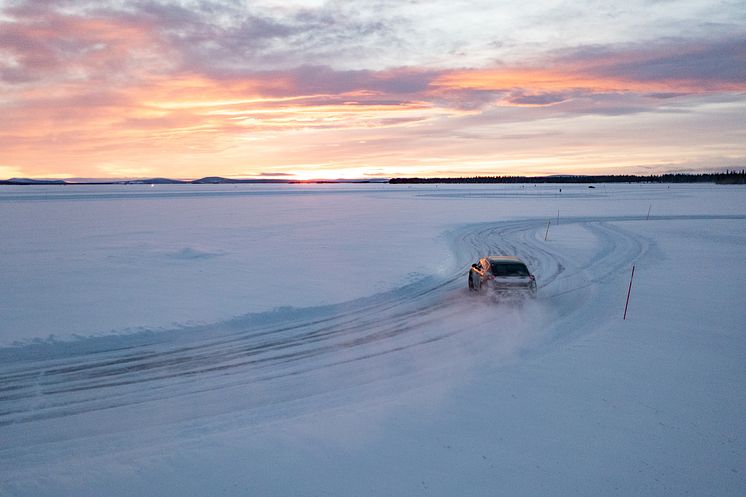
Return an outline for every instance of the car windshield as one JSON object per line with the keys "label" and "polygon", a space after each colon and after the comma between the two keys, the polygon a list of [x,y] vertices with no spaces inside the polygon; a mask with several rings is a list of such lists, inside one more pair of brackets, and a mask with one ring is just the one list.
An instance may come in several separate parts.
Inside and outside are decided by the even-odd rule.
{"label": "car windshield", "polygon": [[524,277],[529,275],[528,269],[523,263],[517,262],[491,262],[490,265],[491,272],[493,276],[500,277],[509,276]]}

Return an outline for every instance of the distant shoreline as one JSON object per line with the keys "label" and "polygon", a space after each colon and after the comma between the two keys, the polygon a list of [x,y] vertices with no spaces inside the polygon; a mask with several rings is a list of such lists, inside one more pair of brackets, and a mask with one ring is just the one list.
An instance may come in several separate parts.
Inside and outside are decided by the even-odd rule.
{"label": "distant shoreline", "polygon": [[396,184],[560,184],[577,183],[581,184],[600,183],[704,183],[727,184],[746,184],[746,170],[728,171],[720,173],[673,173],[657,175],[576,175],[526,176],[493,176],[420,178],[416,177],[381,179],[298,180],[294,179],[237,179],[218,177],[209,177],[193,180],[176,180],[168,178],[153,178],[126,180],[76,181],[21,178],[12,178],[8,180],[0,180],[0,185],[28,186],[33,185],[122,185],[217,184]]}
{"label": "distant shoreline", "polygon": [[391,182],[388,178],[382,179],[316,180],[265,179],[242,179],[220,178],[211,177],[194,180],[177,180],[166,178],[159,178],[124,180],[79,181],[14,178],[7,180],[0,180],[0,185],[17,185],[21,186],[40,185],[55,185],[66,186],[89,185],[187,185],[198,184],[202,185],[209,184],[324,184],[350,183],[354,184],[369,183],[376,183],[383,184]]}

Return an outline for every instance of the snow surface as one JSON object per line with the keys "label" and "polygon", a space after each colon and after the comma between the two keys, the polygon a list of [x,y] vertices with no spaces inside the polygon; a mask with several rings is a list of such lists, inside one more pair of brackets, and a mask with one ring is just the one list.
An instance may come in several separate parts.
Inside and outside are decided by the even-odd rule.
{"label": "snow surface", "polygon": [[[0,496],[217,495],[317,496],[740,495],[746,494],[746,261],[746,189],[709,185],[484,185],[148,185],[0,187],[0,344]],[[496,305],[465,290],[468,264],[487,254],[516,254],[526,261],[539,282],[539,298],[520,307]],[[632,264],[636,269],[628,320],[621,319]]]}

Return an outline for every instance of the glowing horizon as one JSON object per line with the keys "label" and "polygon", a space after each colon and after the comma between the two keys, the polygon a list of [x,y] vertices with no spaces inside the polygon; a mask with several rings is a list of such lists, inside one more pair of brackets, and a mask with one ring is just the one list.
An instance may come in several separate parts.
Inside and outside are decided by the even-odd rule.
{"label": "glowing horizon", "polygon": [[318,179],[437,176],[657,173],[737,168],[746,164],[746,38],[744,14],[723,3],[689,1],[653,6],[634,1],[612,13],[582,5],[574,18],[539,2],[528,13],[508,16],[488,3],[452,12],[448,3],[433,2],[428,8],[392,3],[377,12],[356,1],[348,5],[258,2],[249,8],[226,2],[136,2],[124,7],[115,3],[55,1],[40,3],[22,0],[0,3],[0,105],[6,118],[0,124],[0,177],[91,178],[200,178],[206,176]]}

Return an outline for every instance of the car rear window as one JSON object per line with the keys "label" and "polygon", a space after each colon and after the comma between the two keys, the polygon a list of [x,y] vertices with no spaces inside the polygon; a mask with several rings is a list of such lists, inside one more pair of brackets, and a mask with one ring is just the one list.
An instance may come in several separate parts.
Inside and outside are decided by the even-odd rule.
{"label": "car rear window", "polygon": [[520,276],[524,277],[529,275],[528,269],[523,263],[509,262],[491,262],[490,267],[492,275],[497,277],[508,276]]}

